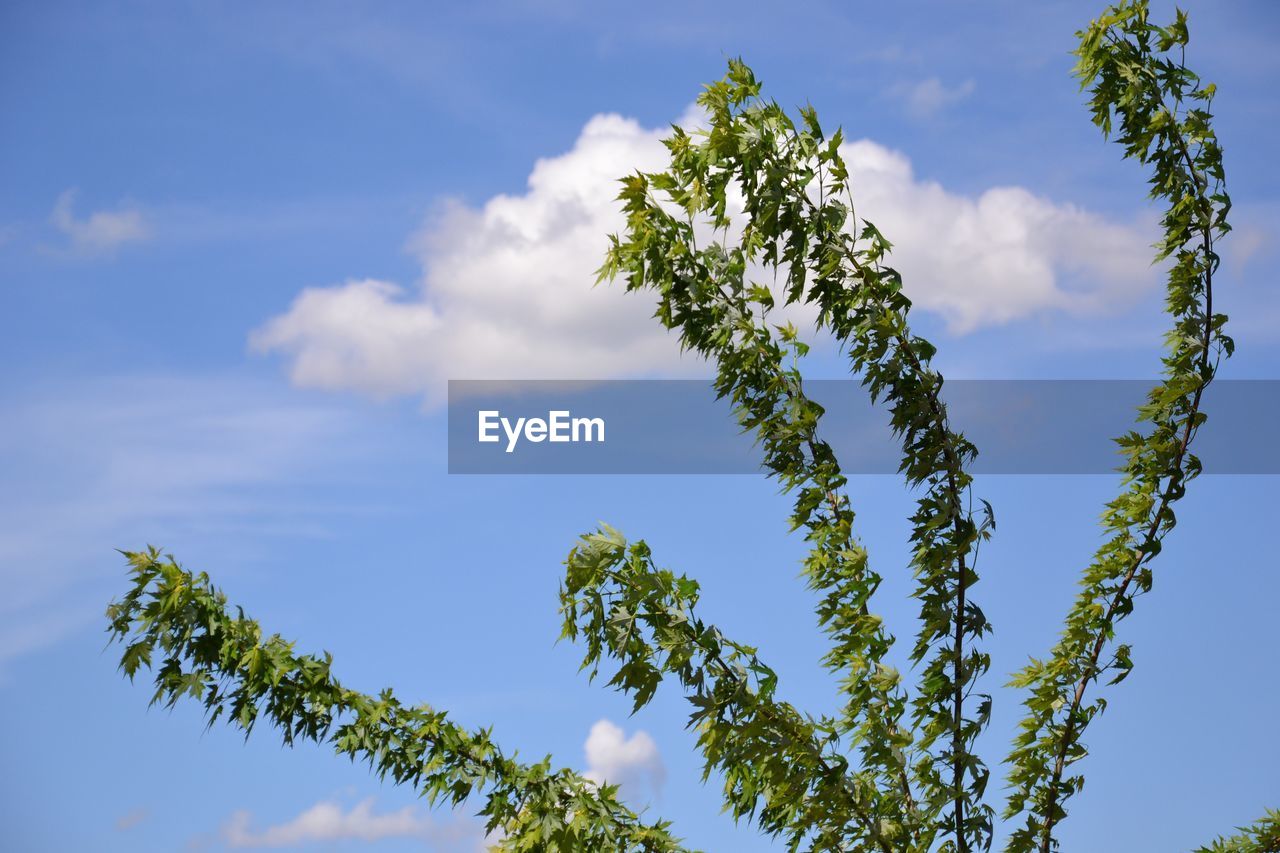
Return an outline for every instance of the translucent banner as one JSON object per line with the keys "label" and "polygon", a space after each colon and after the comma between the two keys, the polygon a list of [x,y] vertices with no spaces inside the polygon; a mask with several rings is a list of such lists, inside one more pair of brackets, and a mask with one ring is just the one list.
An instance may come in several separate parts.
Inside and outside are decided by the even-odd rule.
{"label": "translucent banner", "polygon": [[[741,432],[729,401],[717,398],[709,380],[495,381],[450,381],[448,413],[448,472],[456,474],[750,474],[761,472],[760,456],[752,435]],[[949,380],[942,391],[952,426],[976,445],[980,455],[971,469],[977,474],[1103,474],[1115,471],[1122,461],[1113,438],[1133,430],[1146,431],[1135,415],[1154,382],[1134,380]],[[1217,380],[1206,392],[1203,407],[1210,417],[1198,434],[1192,451],[1202,459],[1206,474],[1280,474],[1280,445],[1274,425],[1280,421],[1280,380]],[[830,443],[847,474],[896,474],[901,454],[884,405],[872,405],[865,389],[855,380],[808,380],[804,392],[825,408],[818,436]]]}

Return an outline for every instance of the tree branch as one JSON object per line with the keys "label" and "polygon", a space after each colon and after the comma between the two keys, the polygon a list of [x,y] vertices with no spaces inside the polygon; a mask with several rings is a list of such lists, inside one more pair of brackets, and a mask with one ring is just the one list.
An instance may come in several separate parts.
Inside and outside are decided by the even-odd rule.
{"label": "tree branch", "polygon": [[603,849],[653,853],[684,853],[664,822],[647,825],[617,800],[615,786],[600,786],[567,769],[551,771],[549,760],[526,766],[504,756],[485,731],[469,732],[427,705],[405,706],[387,689],[373,696],[345,689],[330,673],[332,657],[295,654],[292,644],[275,635],[263,639],[258,622],[230,612],[225,595],[210,585],[207,575],[192,575],[154,549],[126,555],[132,567],[134,585],[121,601],[108,607],[111,639],[124,645],[120,667],[131,680],[142,666],[155,670],[153,702],[172,707],[185,696],[203,703],[210,727],[220,717],[249,734],[262,717],[278,729],[287,745],[299,739],[330,743],[338,753],[367,762],[379,776],[411,787],[434,804],[443,800],[458,806],[475,794],[485,795],[486,829],[501,849],[555,851]]}

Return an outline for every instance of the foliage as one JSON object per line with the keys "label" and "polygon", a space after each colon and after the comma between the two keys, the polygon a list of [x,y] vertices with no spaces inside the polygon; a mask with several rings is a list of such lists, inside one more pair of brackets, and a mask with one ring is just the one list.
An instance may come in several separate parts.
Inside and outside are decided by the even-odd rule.
{"label": "foliage", "polygon": [[1195,853],[1272,853],[1280,849],[1280,811],[1269,809],[1265,816],[1252,826],[1240,828],[1240,834],[1229,838],[1219,838],[1207,846],[1199,848]]}
{"label": "foliage", "polygon": [[[972,748],[990,717],[991,697],[976,690],[990,663],[980,644],[990,627],[972,595],[979,546],[996,527],[989,503],[974,509],[968,467],[978,451],[950,425],[931,343],[911,333],[901,276],[887,264],[891,245],[874,225],[857,217],[840,132],[825,134],[812,107],[793,117],[764,98],[751,70],[738,61],[698,99],[708,116],[705,130],[672,129],[669,169],[623,179],[626,233],[613,238],[600,276],[656,295],[659,321],[716,367],[715,388],[759,441],[766,469],[794,499],[792,522],[810,545],[803,569],[831,644],[824,663],[840,677],[844,704],[835,716],[812,717],[776,698],[778,678],[752,647],[733,641],[697,616],[698,583],[657,566],[644,541],[629,542],[609,526],[582,537],[570,554],[561,594],[564,634],[585,644],[584,667],[644,706],[667,679],[686,692],[707,778],[722,777],[727,809],[797,850],[966,851],[990,849],[995,816],[985,797],[990,772]],[[1120,682],[1133,666],[1128,646],[1114,642],[1117,624],[1152,585],[1151,563],[1174,524],[1172,507],[1201,469],[1189,448],[1204,419],[1201,394],[1232,345],[1212,307],[1216,240],[1228,231],[1222,160],[1208,111],[1215,91],[1185,67],[1186,16],[1163,28],[1149,23],[1145,0],[1126,0],[1080,33],[1078,75],[1092,93],[1093,122],[1151,170],[1152,195],[1167,203],[1158,259],[1170,259],[1167,307],[1173,319],[1163,378],[1140,413],[1148,429],[1122,437],[1125,492],[1109,504],[1103,520],[1110,536],[1087,569],[1058,646],[1017,675],[1027,713],[1009,760],[1009,851],[1057,850],[1055,829],[1084,781],[1074,767],[1086,753],[1082,735],[1106,701],[1085,696],[1095,681]],[[345,689],[330,674],[331,657],[302,655],[240,613],[232,616],[222,593],[153,550],[130,554],[134,587],[108,610],[112,635],[125,645],[121,667],[131,679],[143,665],[155,669],[155,700],[171,706],[186,695],[203,702],[210,725],[222,718],[248,732],[264,716],[285,738],[322,742],[438,802],[483,798],[488,827],[501,848],[517,850],[679,850],[665,823],[646,823],[617,800],[617,792],[543,761],[529,766],[503,754],[484,731],[466,731],[429,706],[403,706],[389,690],[372,697]],[[778,315],[799,305],[816,314],[818,331],[836,340],[870,396],[888,407],[901,447],[901,472],[918,493],[911,535],[920,626],[910,649],[914,684],[885,661],[896,639],[870,607],[880,580],[855,532],[847,479],[818,429],[823,410],[805,395],[800,364],[809,347]],[[1272,811],[1257,825],[1202,851],[1280,850],[1280,815]]]}

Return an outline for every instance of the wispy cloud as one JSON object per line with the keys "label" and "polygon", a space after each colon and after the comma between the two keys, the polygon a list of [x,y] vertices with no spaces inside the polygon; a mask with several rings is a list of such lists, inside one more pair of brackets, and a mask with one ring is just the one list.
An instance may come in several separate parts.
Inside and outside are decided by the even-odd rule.
{"label": "wispy cloud", "polygon": [[935,116],[951,105],[961,102],[973,94],[976,87],[973,80],[966,80],[954,86],[948,87],[938,77],[932,77],[913,83],[900,83],[890,91],[895,96],[900,99],[907,113],[916,118],[925,119]]}
{"label": "wispy cloud", "polygon": [[149,811],[145,808],[137,808],[119,817],[115,823],[115,828],[119,831],[123,832],[133,829],[144,821],[149,817]]}
{"label": "wispy cloud", "polygon": [[1257,257],[1269,253],[1276,246],[1276,241],[1266,227],[1251,222],[1243,227],[1234,229],[1233,239],[1225,244],[1228,261],[1241,271]]}
{"label": "wispy cloud", "polygon": [[138,209],[123,207],[113,210],[101,210],[92,212],[83,218],[78,218],[73,211],[76,193],[73,188],[62,193],[57,200],[50,216],[50,222],[69,240],[69,248],[77,254],[88,255],[110,254],[123,245],[150,239],[152,229]]}
{"label": "wispy cloud", "polygon": [[7,414],[0,422],[0,470],[5,480],[23,485],[0,493],[0,510],[8,521],[0,535],[0,672],[6,662],[40,649],[98,619],[115,586],[104,588],[103,565],[113,562],[112,548],[225,539],[230,531],[243,549],[283,529],[295,536],[323,536],[325,518],[346,507],[310,486],[326,483],[356,484],[376,455],[371,442],[356,439],[368,422],[336,401],[301,401],[270,387],[224,379],[135,377],[56,385],[22,394],[8,393],[0,404]]}

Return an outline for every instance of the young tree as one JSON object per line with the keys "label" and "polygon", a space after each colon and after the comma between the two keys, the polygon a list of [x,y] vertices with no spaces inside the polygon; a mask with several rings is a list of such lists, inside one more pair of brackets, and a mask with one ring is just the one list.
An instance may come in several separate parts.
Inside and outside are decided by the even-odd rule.
{"label": "young tree", "polygon": [[[759,440],[766,468],[794,498],[792,522],[811,546],[803,566],[831,645],[824,662],[841,678],[844,705],[835,716],[812,717],[776,698],[776,675],[753,650],[699,618],[697,581],[658,567],[648,547],[606,526],[583,536],[569,554],[561,598],[565,637],[582,640],[592,677],[608,662],[611,684],[643,707],[666,680],[687,694],[707,775],[721,775],[727,808],[797,850],[964,852],[990,849],[996,816],[985,795],[991,771],[972,749],[989,718],[992,697],[975,691],[990,665],[980,645],[989,627],[974,598],[978,547],[996,527],[989,503],[972,510],[968,467],[977,451],[950,423],[930,343],[910,331],[900,275],[888,265],[890,244],[874,225],[856,216],[839,130],[828,137],[810,107],[795,120],[761,94],[751,70],[737,61],[700,98],[709,127],[669,136],[670,168],[623,179],[626,232],[613,238],[600,276],[657,294],[659,320],[716,367],[715,387]],[[1089,566],[1057,647],[1017,675],[1027,714],[1009,759],[1009,852],[1057,850],[1055,831],[1083,780],[1074,766],[1086,754],[1082,734],[1104,706],[1097,684],[1121,682],[1132,666],[1129,648],[1114,641],[1118,624],[1152,583],[1152,561],[1174,523],[1172,507],[1201,469],[1189,446],[1203,423],[1202,394],[1232,344],[1212,306],[1217,240],[1229,230],[1221,155],[1208,112],[1214,92],[1183,63],[1188,34],[1185,14],[1165,28],[1149,23],[1146,0],[1124,0],[1080,33],[1077,72],[1091,95],[1093,121],[1151,171],[1152,195],[1166,202],[1158,259],[1169,259],[1166,373],[1140,411],[1147,431],[1124,436],[1124,492],[1106,507],[1108,539]],[[192,575],[155,549],[129,554],[134,586],[107,610],[112,637],[125,645],[120,666],[131,679],[143,665],[155,669],[155,701],[172,706],[186,695],[204,703],[210,724],[222,718],[248,732],[264,717],[288,742],[321,741],[436,802],[478,798],[497,846],[513,850],[681,851],[665,822],[648,823],[621,803],[615,790],[550,763],[521,764],[495,746],[488,730],[468,731],[428,705],[405,706],[389,690],[372,696],[348,690],[331,674],[331,656],[306,655],[230,607],[205,574]],[[778,305],[813,305],[819,330],[837,340],[869,394],[887,406],[901,444],[902,470],[919,495],[912,520],[919,629],[910,651],[915,684],[885,662],[894,638],[870,606],[880,579],[856,536],[846,480],[830,446],[817,435],[822,409],[805,395],[799,363],[809,349],[792,325],[769,322]],[[1257,825],[1201,851],[1280,851],[1280,812],[1269,812]],[[757,284],[753,272],[782,282],[779,288]]]}

